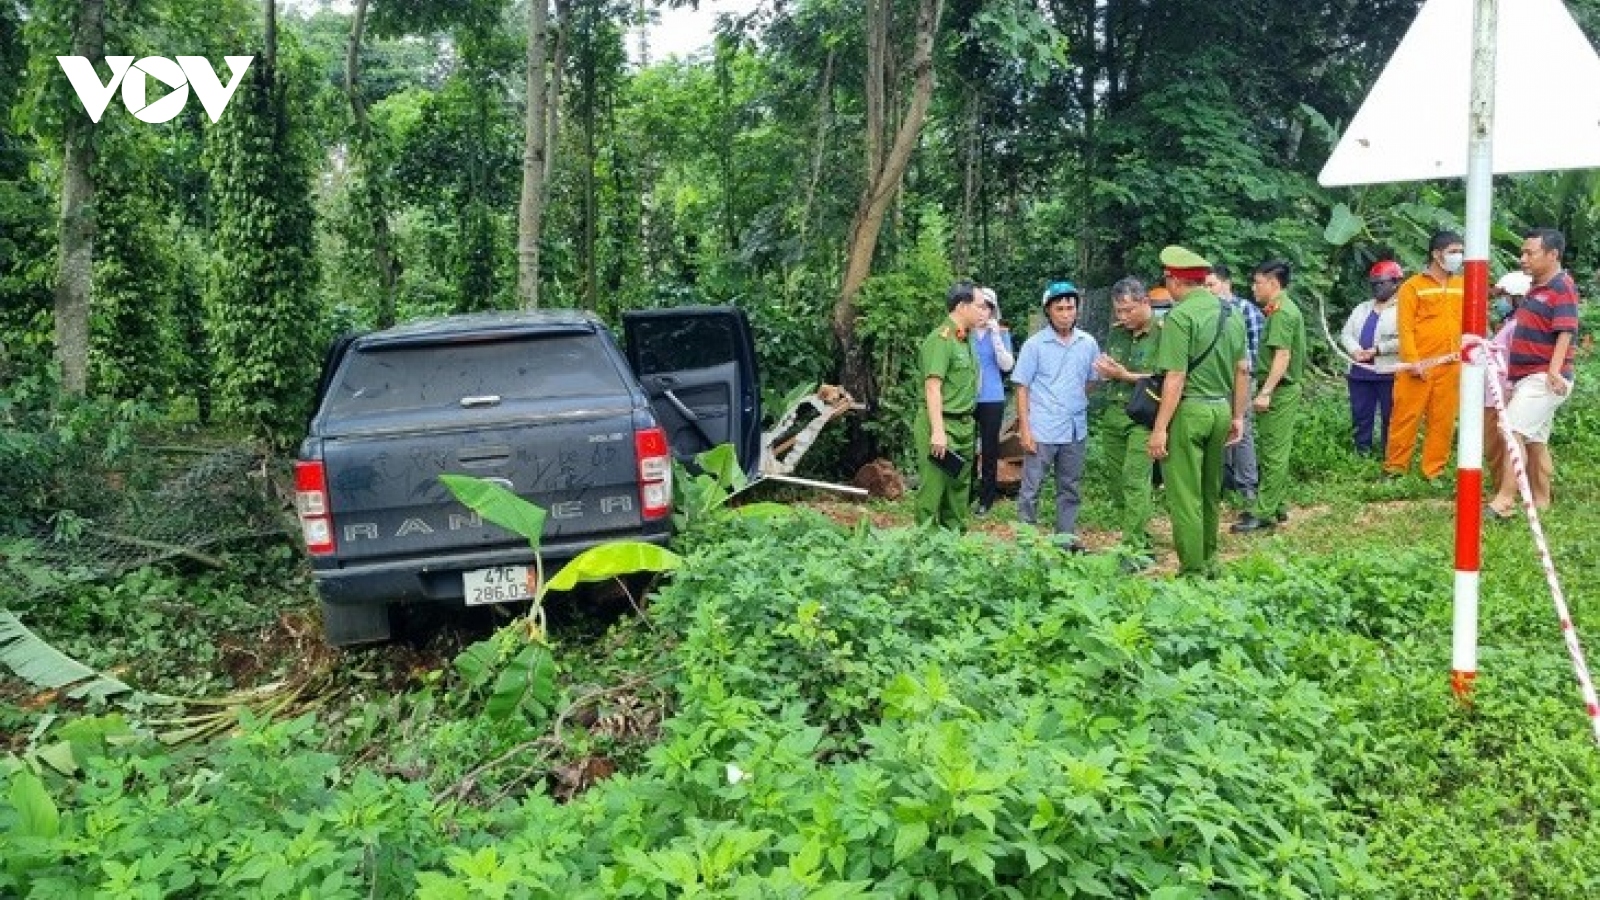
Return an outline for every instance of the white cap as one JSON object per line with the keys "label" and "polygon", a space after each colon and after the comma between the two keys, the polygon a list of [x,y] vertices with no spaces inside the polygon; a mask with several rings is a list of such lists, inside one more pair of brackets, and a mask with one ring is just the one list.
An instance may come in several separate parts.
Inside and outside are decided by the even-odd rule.
{"label": "white cap", "polygon": [[1001,319],[1000,310],[996,293],[992,288],[984,286],[978,288],[981,299],[993,308],[993,314],[992,318],[997,322]]}
{"label": "white cap", "polygon": [[1502,276],[1496,285],[1497,289],[1513,296],[1525,296],[1531,288],[1531,276],[1521,271],[1511,271]]}

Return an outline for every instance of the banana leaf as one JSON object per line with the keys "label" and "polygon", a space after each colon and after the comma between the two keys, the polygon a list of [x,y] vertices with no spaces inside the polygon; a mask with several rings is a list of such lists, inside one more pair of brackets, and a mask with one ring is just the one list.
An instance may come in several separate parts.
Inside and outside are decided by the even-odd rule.
{"label": "banana leaf", "polygon": [[73,699],[100,698],[131,692],[131,687],[119,680],[100,673],[59,651],[30,630],[13,613],[0,609],[0,662],[23,680],[43,690],[67,689],[67,695]]}

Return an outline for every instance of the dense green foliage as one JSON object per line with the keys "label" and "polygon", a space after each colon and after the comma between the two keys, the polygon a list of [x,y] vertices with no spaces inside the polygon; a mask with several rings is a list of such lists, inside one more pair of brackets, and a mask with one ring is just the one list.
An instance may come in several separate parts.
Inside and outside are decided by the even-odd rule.
{"label": "dense green foliage", "polygon": [[[647,620],[629,618],[598,639],[554,628],[540,670],[537,715],[488,714],[528,639],[509,629],[405,694],[353,695],[326,712],[275,723],[242,719],[238,735],[210,747],[164,749],[113,716],[54,727],[49,739],[68,741],[83,771],[71,777],[8,766],[0,777],[0,884],[23,896],[122,891],[149,896],[260,894],[577,897],[710,895],[733,897],[1256,897],[1588,897],[1600,883],[1590,849],[1600,838],[1600,767],[1524,530],[1504,526],[1487,532],[1481,678],[1470,711],[1448,693],[1448,502],[1423,484],[1379,485],[1347,452],[1327,451],[1340,465],[1310,481],[1296,529],[1246,550],[1214,583],[1119,577],[1113,557],[1065,557],[1043,540],[840,525],[810,513],[699,516],[680,544],[684,567],[656,593]],[[1593,398],[1576,399],[1562,441],[1562,507],[1546,519],[1564,574],[1587,566],[1600,473],[1586,456],[1600,436]],[[161,596],[171,583],[149,573],[126,580],[117,594]],[[1341,426],[1330,396],[1313,409],[1307,438]],[[1576,610],[1593,605],[1593,586],[1568,579]],[[1371,505],[1386,496],[1408,497],[1389,515]],[[69,633],[85,625],[56,617],[49,627]],[[74,601],[117,610],[110,595]]]}
{"label": "dense green foliage", "polygon": [[[1448,695],[1451,503],[1436,485],[1382,480],[1349,450],[1344,393],[1319,339],[1363,294],[1365,268],[1382,252],[1415,269],[1432,229],[1460,226],[1465,196],[1456,182],[1323,190],[1313,177],[1420,3],[969,1],[945,6],[932,111],[885,224],[857,324],[872,374],[865,433],[885,456],[904,456],[917,396],[913,351],[953,277],[991,283],[1020,333],[1044,281],[1066,276],[1091,289],[1155,270],[1155,249],[1178,240],[1242,271],[1269,256],[1290,259],[1320,366],[1297,438],[1295,519],[1274,538],[1225,538],[1227,577],[1201,584],[1119,575],[1114,558],[1069,559],[1002,520],[965,537],[901,528],[903,508],[873,504],[855,526],[728,497],[741,483],[726,466],[677,479],[683,567],[607,629],[580,612],[454,644],[452,637],[336,656],[320,646],[307,574],[293,545],[258,534],[218,550],[98,578],[70,549],[168,476],[155,459],[247,431],[285,447],[298,439],[327,337],[389,320],[514,305],[527,9],[504,1],[374,0],[359,57],[369,123],[358,128],[344,81],[351,16],[325,3],[282,10],[275,67],[264,65],[261,3],[106,0],[108,53],[259,56],[218,124],[190,108],[165,126],[137,122],[115,98],[93,137],[96,237],[88,397],[64,399],[50,370],[55,247],[67,117],[82,114],[54,58],[70,52],[77,2],[0,0],[0,131],[0,567],[0,606],[80,662],[165,694],[243,691],[188,717],[135,700],[79,702],[0,681],[0,895],[422,897],[1158,897],[1586,898],[1600,895],[1600,766],[1525,530],[1501,524],[1486,529],[1481,671],[1473,707]],[[628,62],[635,3],[561,0],[551,20],[561,98],[540,267],[543,303],[598,311],[729,301],[750,311],[769,402],[840,371],[828,324],[863,180],[866,43],[861,5],[803,0],[724,20],[716,43],[692,58]],[[1557,425],[1558,504],[1546,521],[1581,633],[1600,651],[1589,573],[1600,563],[1600,414],[1589,360]],[[1600,180],[1589,171],[1498,179],[1492,240],[1497,272],[1511,265],[1522,227],[1562,227],[1582,292],[1593,295]],[[1084,527],[1107,529],[1103,466],[1092,449]],[[908,58],[909,1],[895,8],[892,59]],[[1600,36],[1600,1],[1569,0],[1584,29]],[[807,462],[836,477],[836,429]],[[393,249],[394,293],[386,296],[377,262],[380,239]]]}
{"label": "dense green foliage", "polygon": [[[1361,297],[1365,266],[1386,251],[1415,266],[1431,229],[1461,224],[1462,189],[1448,182],[1325,191],[1313,175],[1398,39],[1416,0],[1331,4],[1105,3],[1079,0],[1037,8],[1002,1],[950,6],[936,56],[939,82],[928,124],[883,233],[858,322],[872,371],[870,435],[889,456],[905,451],[907,360],[948,279],[968,275],[996,286],[1015,326],[1024,327],[1041,283],[1062,276],[1099,288],[1124,275],[1152,275],[1156,247],[1179,240],[1243,270],[1272,255],[1294,262],[1297,294],[1334,323]],[[359,54],[366,127],[354,124],[344,82],[350,15],[321,6],[284,10],[274,86],[263,89],[259,62],[221,123],[212,126],[195,107],[160,129],[131,120],[115,101],[100,127],[92,391],[164,402],[216,394],[223,414],[292,444],[304,411],[306,372],[329,334],[386,320],[513,305],[525,14],[500,0],[446,5],[376,0]],[[862,186],[863,24],[857,8],[809,2],[725,21],[714,44],[691,58],[629,62],[633,5],[583,0],[556,9],[552,38],[563,64],[541,271],[546,305],[591,307],[609,318],[626,309],[701,301],[738,302],[752,311],[771,394],[840,375],[826,321],[840,278],[845,236]],[[0,90],[0,109],[21,127],[0,137],[0,335],[12,369],[32,371],[49,357],[52,204],[65,117],[80,112],[53,59],[70,39],[70,3],[0,4],[0,56],[29,74]],[[259,17],[250,4],[108,2],[108,39],[123,52],[165,54],[175,42],[218,56],[259,45]],[[1579,271],[1590,268],[1600,189],[1591,173],[1503,178],[1496,193],[1495,253],[1500,267],[1512,263],[1518,228],[1549,223],[1568,231]],[[384,291],[376,256],[381,221],[395,289]],[[1586,29],[1600,24],[1600,4],[1569,4]]]}
{"label": "dense green foliage", "polygon": [[224,414],[282,438],[290,438],[310,413],[318,356],[307,350],[327,343],[322,312],[314,292],[313,213],[310,198],[313,151],[294,107],[307,102],[291,69],[310,63],[284,52],[274,64],[258,58],[235,95],[231,115],[219,123],[208,144],[210,195],[215,217],[214,251],[206,298],[207,353],[217,405]]}
{"label": "dense green foliage", "polygon": [[[278,725],[254,724],[195,767],[156,746],[99,757],[94,727],[75,732],[86,773],[41,795],[31,775],[13,774],[0,815],[13,887],[42,892],[121,889],[166,896],[227,890],[266,894],[480,896],[503,884],[512,896],[666,896],[697,888],[728,896],[971,896],[1001,885],[1013,896],[1571,896],[1585,896],[1600,876],[1580,852],[1596,838],[1591,813],[1600,765],[1583,733],[1551,628],[1529,654],[1487,651],[1477,714],[1452,710],[1436,658],[1412,633],[1432,621],[1440,560],[1399,554],[1380,561],[1255,559],[1215,586],[1114,579],[1101,562],[1064,562],[1047,546],[899,531],[864,546],[856,533],[803,514],[779,521],[727,518],[697,540],[687,567],[652,609],[674,667],[675,712],[634,773],[606,781],[564,805],[537,794],[487,808],[441,800],[437,788],[462,774],[446,758],[489,732],[397,715],[385,729],[407,728],[413,745],[387,752],[431,762],[432,784],[341,766],[329,728],[308,718]],[[1456,818],[1485,815],[1483,845],[1461,846]],[[1533,841],[1554,857],[1543,868],[1522,865]],[[1532,777],[1520,801],[1501,792]],[[409,702],[441,712],[428,691]]]}

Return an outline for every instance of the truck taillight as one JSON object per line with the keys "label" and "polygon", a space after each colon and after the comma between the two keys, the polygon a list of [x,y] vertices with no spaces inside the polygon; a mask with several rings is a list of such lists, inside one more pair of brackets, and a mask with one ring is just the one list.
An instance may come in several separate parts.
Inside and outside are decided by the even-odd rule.
{"label": "truck taillight", "polygon": [[645,520],[660,519],[670,514],[672,502],[672,459],[669,445],[664,430],[657,427],[637,430],[635,434],[635,445],[639,479],[642,515]]}
{"label": "truck taillight", "polygon": [[296,505],[302,528],[303,536],[308,552],[313,555],[326,555],[334,552],[335,546],[326,483],[325,467],[321,461],[296,461],[295,469]]}

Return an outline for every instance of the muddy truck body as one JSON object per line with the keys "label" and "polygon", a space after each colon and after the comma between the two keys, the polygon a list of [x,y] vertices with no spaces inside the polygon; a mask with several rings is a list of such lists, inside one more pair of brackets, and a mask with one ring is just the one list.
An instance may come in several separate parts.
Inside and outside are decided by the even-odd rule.
{"label": "muddy truck body", "polygon": [[734,444],[747,471],[756,465],[760,432],[759,387],[749,323],[737,308],[702,307],[629,313],[624,317],[625,350],[600,320],[584,312],[491,313],[448,317],[342,338],[327,353],[314,412],[296,462],[297,506],[330,644],[343,645],[389,639],[393,607],[414,602],[471,605],[526,602],[535,588],[534,552],[525,538],[485,521],[454,499],[438,476],[448,473],[475,476],[501,485],[547,511],[541,546],[546,578],[579,552],[612,540],[641,540],[664,545],[671,533],[673,463],[722,443]]}

